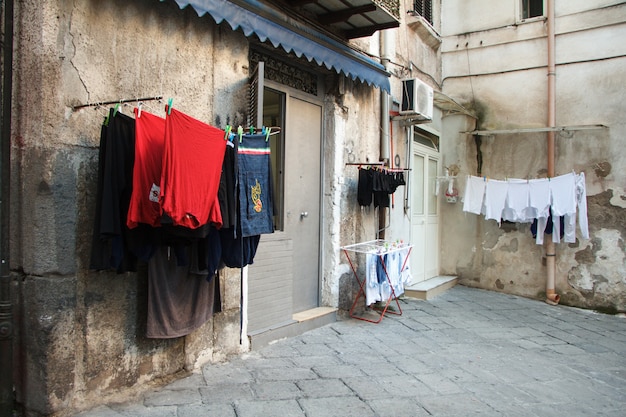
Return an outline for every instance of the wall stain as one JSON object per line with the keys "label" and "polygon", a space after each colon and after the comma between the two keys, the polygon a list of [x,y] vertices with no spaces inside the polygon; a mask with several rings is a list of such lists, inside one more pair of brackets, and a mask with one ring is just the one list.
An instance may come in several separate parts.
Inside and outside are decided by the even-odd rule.
{"label": "wall stain", "polygon": [[613,197],[614,193],[612,189],[600,193],[592,196],[588,196],[587,200],[588,212],[588,219],[590,231],[601,228],[608,229],[614,229],[619,230],[622,236],[626,236],[626,209],[613,205],[609,202]]}
{"label": "wall stain", "polygon": [[591,245],[587,246],[583,249],[575,253],[575,260],[580,264],[593,264],[596,260],[596,254],[602,247],[602,243],[601,239],[595,238],[591,240]]}
{"label": "wall stain", "polygon": [[518,251],[518,246],[519,246],[517,238],[513,238],[508,245],[503,245],[499,248],[504,251],[513,253]]}
{"label": "wall stain", "polygon": [[594,165],[594,171],[597,177],[602,178],[603,178],[607,177],[610,173],[612,169],[611,165],[608,161],[604,161]]}

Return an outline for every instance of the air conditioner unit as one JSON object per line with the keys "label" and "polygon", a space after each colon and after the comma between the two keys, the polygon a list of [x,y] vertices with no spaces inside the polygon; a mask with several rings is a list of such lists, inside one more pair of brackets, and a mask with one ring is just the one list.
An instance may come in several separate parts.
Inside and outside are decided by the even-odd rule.
{"label": "air conditioner unit", "polygon": [[399,113],[402,115],[416,115],[420,116],[424,119],[432,120],[433,114],[433,103],[434,93],[432,88],[422,81],[416,78],[412,78],[402,80],[402,99]]}

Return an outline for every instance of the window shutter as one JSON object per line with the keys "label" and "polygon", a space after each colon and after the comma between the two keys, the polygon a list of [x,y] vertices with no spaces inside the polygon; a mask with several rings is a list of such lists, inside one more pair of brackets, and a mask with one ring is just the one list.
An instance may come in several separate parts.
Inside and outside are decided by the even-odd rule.
{"label": "window shutter", "polygon": [[432,11],[432,0],[414,0],[414,10],[428,21],[431,25],[433,24]]}
{"label": "window shutter", "polygon": [[249,116],[248,121],[249,126],[261,127],[263,124],[263,102],[264,80],[264,62],[260,60],[250,78]]}

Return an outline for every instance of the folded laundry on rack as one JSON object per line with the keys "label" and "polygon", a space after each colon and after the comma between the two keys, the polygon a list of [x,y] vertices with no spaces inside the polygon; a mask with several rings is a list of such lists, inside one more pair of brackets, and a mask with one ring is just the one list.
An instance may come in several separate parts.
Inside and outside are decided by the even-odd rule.
{"label": "folded laundry on rack", "polygon": [[404,288],[412,279],[408,262],[406,262],[409,251],[407,248],[402,250],[392,251],[383,254],[369,253],[366,254],[366,280],[365,287],[366,305],[370,306],[376,302],[388,300],[392,295],[396,298],[404,294]]}

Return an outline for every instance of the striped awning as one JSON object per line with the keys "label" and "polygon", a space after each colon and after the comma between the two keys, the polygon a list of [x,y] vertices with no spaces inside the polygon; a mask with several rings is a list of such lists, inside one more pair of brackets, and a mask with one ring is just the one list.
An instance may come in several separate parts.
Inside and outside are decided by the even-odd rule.
{"label": "striped awning", "polygon": [[319,65],[343,74],[353,80],[358,80],[386,91],[390,91],[389,74],[382,65],[363,53],[352,48],[346,43],[334,39],[327,35],[288,16],[284,13],[256,0],[174,0],[181,9],[190,5],[200,17],[208,13],[218,25],[225,21],[233,30],[240,30],[248,37],[255,35],[263,42],[268,41],[276,48],[280,47],[288,53],[293,53],[298,57],[304,57],[310,62],[315,62]]}

